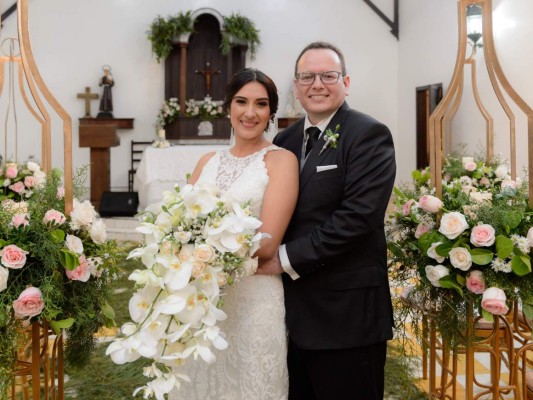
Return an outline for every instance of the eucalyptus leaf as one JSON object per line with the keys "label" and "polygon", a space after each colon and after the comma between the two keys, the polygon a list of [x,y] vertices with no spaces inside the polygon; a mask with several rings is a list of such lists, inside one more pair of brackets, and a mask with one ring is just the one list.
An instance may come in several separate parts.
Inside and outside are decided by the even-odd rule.
{"label": "eucalyptus leaf", "polygon": [[532,320],[533,320],[533,304],[531,304],[523,302],[522,305],[522,310],[527,319]]}
{"label": "eucalyptus leaf", "polygon": [[464,296],[463,289],[462,291],[463,286],[459,284],[458,280],[457,282],[456,274],[451,274],[443,277],[439,279],[439,284],[444,288],[457,290],[455,291],[462,296]]}
{"label": "eucalyptus leaf", "polygon": [[62,266],[63,266],[69,270],[73,270],[80,265],[80,263],[79,258],[77,254],[69,250],[63,248],[63,249],[60,250],[59,255],[60,262]]}
{"label": "eucalyptus leaf", "polygon": [[523,255],[514,255],[511,261],[511,264],[513,272],[518,276],[523,276],[528,274],[531,273],[531,262],[529,258],[529,256]]}
{"label": "eucalyptus leaf", "polygon": [[472,262],[478,265],[487,265],[493,260],[494,254],[492,251],[485,249],[477,248],[475,248],[470,250],[470,254],[472,258]]}
{"label": "eucalyptus leaf", "polygon": [[494,318],[493,314],[489,312],[482,308],[481,310],[482,314],[482,317],[486,320],[490,322],[494,322]]}
{"label": "eucalyptus leaf", "polygon": [[503,235],[498,235],[495,240],[496,246],[496,251],[498,258],[503,259],[507,258],[511,255],[513,251],[514,245],[511,239]]}
{"label": "eucalyptus leaf", "polygon": [[69,318],[67,319],[55,321],[50,321],[51,326],[55,334],[59,336],[61,329],[66,329],[70,328],[73,324],[75,320],[73,318]]}
{"label": "eucalyptus leaf", "polygon": [[63,230],[57,229],[50,232],[50,233],[53,242],[58,244],[63,242],[65,239],[66,234],[65,233]]}
{"label": "eucalyptus leaf", "polygon": [[396,257],[399,258],[403,257],[403,252],[402,250],[399,246],[392,242],[388,242],[387,247],[390,252]]}
{"label": "eucalyptus leaf", "polygon": [[433,243],[438,242],[443,242],[445,237],[441,234],[435,231],[431,231],[423,234],[422,234],[418,240],[418,245],[423,254],[427,254],[427,250],[430,248]]}
{"label": "eucalyptus leaf", "polygon": [[439,245],[435,248],[435,252],[439,255],[443,257],[447,257],[454,246],[455,245],[451,242],[446,242]]}

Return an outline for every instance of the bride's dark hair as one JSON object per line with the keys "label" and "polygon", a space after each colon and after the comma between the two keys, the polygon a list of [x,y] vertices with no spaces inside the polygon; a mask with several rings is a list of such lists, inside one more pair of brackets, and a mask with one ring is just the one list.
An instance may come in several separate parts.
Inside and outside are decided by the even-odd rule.
{"label": "bride's dark hair", "polygon": [[251,82],[258,82],[264,86],[267,92],[271,118],[277,113],[279,99],[276,85],[271,78],[261,71],[253,68],[243,68],[235,74],[227,85],[225,95],[223,106],[225,110],[229,113],[231,102],[236,93],[245,85]]}

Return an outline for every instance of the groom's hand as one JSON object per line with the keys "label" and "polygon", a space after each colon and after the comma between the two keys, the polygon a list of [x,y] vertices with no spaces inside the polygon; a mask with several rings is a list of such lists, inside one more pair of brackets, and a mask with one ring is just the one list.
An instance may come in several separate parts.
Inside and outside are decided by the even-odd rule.
{"label": "groom's hand", "polygon": [[281,265],[277,251],[275,256],[270,259],[264,260],[260,260],[258,268],[256,274],[270,275],[274,275],[283,273],[284,271]]}

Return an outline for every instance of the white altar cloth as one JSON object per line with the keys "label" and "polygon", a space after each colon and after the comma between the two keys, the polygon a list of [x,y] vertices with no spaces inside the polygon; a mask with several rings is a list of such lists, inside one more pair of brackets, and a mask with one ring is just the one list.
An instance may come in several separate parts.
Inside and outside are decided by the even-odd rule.
{"label": "white altar cloth", "polygon": [[212,151],[217,151],[228,147],[228,145],[177,145],[166,148],[159,148],[149,147],[145,149],[142,159],[137,169],[134,179],[134,190],[138,192],[139,198],[139,211],[143,210],[149,205],[161,201],[163,191],[173,189],[175,184],[182,186],[186,183],[186,175],[192,173],[195,166],[202,155]]}

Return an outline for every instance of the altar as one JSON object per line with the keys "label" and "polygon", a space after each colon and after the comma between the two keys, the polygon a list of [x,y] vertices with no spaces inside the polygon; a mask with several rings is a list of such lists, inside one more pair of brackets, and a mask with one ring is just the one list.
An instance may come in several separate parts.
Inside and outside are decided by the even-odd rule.
{"label": "altar", "polygon": [[196,164],[202,155],[209,152],[221,150],[228,147],[228,144],[218,145],[214,144],[212,145],[178,145],[165,148],[159,148],[149,147],[144,151],[142,159],[137,169],[134,179],[134,190],[138,192],[139,198],[139,211],[143,210],[150,204],[161,201],[163,191],[173,189],[175,184],[182,186],[186,183],[186,178],[187,174],[191,174]]}

